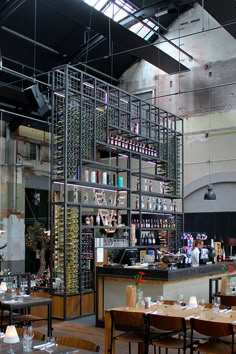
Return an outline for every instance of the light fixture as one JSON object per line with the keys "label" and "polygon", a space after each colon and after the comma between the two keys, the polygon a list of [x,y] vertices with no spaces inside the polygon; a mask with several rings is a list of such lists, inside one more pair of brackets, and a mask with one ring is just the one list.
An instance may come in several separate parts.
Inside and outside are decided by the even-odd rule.
{"label": "light fixture", "polygon": [[5,282],[1,282],[0,287],[0,293],[8,291],[7,290],[7,283]]}
{"label": "light fixture", "polygon": [[11,349],[7,352],[11,354],[15,353],[12,346],[17,343],[20,342],[19,337],[17,333],[16,328],[14,325],[9,325],[6,330],[5,335],[3,339],[3,342],[6,343],[11,344]]}
{"label": "light fixture", "polygon": [[213,189],[213,185],[211,183],[209,186],[208,184],[208,188],[207,191],[204,196],[204,200],[216,200],[216,195]]}
{"label": "light fixture", "polygon": [[211,200],[216,200],[216,195],[213,189],[213,185],[211,183],[211,143],[210,139],[211,129],[211,119],[210,108],[211,110],[210,103],[210,90],[209,92],[209,115],[210,113],[209,122],[209,133],[205,135],[207,136],[209,140],[208,144],[209,148],[209,162],[208,160],[209,166],[209,172],[208,170],[209,176],[209,184],[207,188],[207,191],[204,196],[204,200],[213,201]]}

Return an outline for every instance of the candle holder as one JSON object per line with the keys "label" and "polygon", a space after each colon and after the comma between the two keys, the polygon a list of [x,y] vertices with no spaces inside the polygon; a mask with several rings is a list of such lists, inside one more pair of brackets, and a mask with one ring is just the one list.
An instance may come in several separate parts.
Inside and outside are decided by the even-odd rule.
{"label": "candle holder", "polygon": [[198,306],[197,301],[197,300],[196,296],[191,296],[189,300],[189,305],[190,307],[195,308]]}
{"label": "candle holder", "polygon": [[10,348],[8,352],[8,353],[13,354],[16,352],[13,349],[13,344],[18,343],[20,341],[16,329],[14,325],[9,325],[11,326],[7,326],[7,327],[4,338],[3,337],[3,342],[6,343],[10,344]]}

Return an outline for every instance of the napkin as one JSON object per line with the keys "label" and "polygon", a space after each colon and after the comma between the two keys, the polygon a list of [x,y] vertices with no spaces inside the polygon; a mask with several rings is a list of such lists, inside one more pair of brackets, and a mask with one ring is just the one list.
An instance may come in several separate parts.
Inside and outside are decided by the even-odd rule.
{"label": "napkin", "polygon": [[199,318],[199,316],[197,315],[192,315],[185,317],[185,320],[188,320],[192,318]]}
{"label": "napkin", "polygon": [[33,346],[34,349],[38,349],[45,350],[43,349],[48,348],[55,345],[54,343],[44,343],[42,344]]}
{"label": "napkin", "polygon": [[20,301],[16,300],[5,300],[3,301],[1,302],[3,303],[7,303],[5,304],[10,303],[15,303]]}

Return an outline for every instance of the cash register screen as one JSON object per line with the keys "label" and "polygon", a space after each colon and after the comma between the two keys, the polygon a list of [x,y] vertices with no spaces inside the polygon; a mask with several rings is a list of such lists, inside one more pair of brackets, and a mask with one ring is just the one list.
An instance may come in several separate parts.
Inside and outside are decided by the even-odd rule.
{"label": "cash register screen", "polygon": [[131,259],[133,259],[136,261],[134,262],[139,262],[139,250],[137,249],[124,249],[120,254],[119,264],[126,264],[131,265]]}

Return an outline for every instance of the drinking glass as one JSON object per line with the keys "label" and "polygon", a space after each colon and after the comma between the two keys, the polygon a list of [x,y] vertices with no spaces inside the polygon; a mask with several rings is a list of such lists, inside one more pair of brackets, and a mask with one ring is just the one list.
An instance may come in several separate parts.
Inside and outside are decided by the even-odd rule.
{"label": "drinking glass", "polygon": [[159,305],[163,305],[164,299],[164,297],[162,296],[158,296],[157,299],[157,304]]}
{"label": "drinking glass", "polygon": [[213,310],[214,313],[218,313],[219,312],[219,308],[221,303],[221,298],[216,296],[215,295],[213,302],[213,307],[214,305]]}
{"label": "drinking glass", "polygon": [[203,318],[204,317],[203,313],[204,313],[205,304],[205,300],[204,299],[200,299],[202,300],[199,300],[198,305],[200,312],[200,318]]}
{"label": "drinking glass", "polygon": [[25,328],[24,326],[23,338],[24,336],[23,341],[23,346],[24,352],[31,352],[32,346],[32,340],[34,335],[33,328],[32,326],[26,326]]}
{"label": "drinking glass", "polygon": [[33,336],[34,336],[33,327],[31,326],[25,326],[24,329],[24,334],[23,332],[24,339],[28,340],[32,340]]}
{"label": "drinking glass", "polygon": [[184,300],[184,295],[183,294],[179,294],[178,301],[179,305],[181,306],[183,304]]}
{"label": "drinking glass", "polygon": [[55,337],[46,337],[45,342],[45,348],[44,350],[49,353],[53,353],[54,349],[55,351],[56,346],[56,342]]}
{"label": "drinking glass", "polygon": [[235,285],[236,287],[235,280],[234,282],[231,278],[230,283],[231,293],[234,294],[235,294]]}

